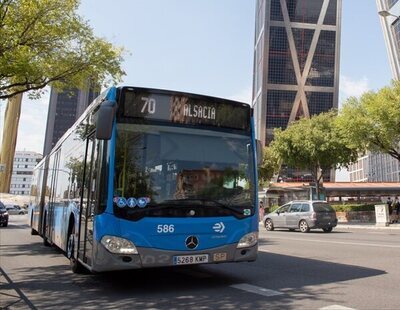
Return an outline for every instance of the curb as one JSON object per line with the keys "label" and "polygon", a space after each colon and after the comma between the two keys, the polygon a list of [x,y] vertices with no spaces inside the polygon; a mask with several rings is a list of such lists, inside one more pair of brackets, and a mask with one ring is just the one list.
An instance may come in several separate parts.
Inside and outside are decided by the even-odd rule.
{"label": "curb", "polygon": [[364,229],[383,230],[400,230],[400,224],[390,224],[387,226],[378,226],[374,224],[338,224],[336,227],[336,229]]}
{"label": "curb", "polygon": [[[387,225],[389,226],[378,226],[374,224],[343,224],[339,223],[334,229],[362,229],[381,230],[400,230],[400,223],[392,224]],[[262,222],[259,222],[259,226],[264,228],[264,226]]]}

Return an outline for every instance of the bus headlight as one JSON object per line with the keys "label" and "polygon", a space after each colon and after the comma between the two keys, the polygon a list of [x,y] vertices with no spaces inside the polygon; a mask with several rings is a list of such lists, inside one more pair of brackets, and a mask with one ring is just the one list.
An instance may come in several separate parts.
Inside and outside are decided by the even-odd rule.
{"label": "bus headlight", "polygon": [[257,244],[258,238],[258,232],[253,232],[245,235],[241,238],[237,246],[237,248],[242,248],[251,247]]}
{"label": "bus headlight", "polygon": [[101,244],[110,252],[116,254],[138,254],[138,252],[136,246],[129,240],[114,236],[106,235],[104,236],[103,236],[101,240]]}

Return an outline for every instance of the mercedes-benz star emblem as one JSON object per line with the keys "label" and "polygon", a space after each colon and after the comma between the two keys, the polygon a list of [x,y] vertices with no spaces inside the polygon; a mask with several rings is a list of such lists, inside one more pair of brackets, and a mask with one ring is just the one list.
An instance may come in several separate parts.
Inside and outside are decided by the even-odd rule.
{"label": "mercedes-benz star emblem", "polygon": [[189,249],[193,249],[197,248],[198,244],[199,244],[199,240],[198,239],[196,236],[190,236],[186,238],[185,243],[187,248]]}

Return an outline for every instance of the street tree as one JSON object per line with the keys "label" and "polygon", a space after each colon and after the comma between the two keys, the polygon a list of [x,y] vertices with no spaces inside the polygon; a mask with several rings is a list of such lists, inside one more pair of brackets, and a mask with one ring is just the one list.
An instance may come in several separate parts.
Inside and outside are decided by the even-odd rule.
{"label": "street tree", "polygon": [[273,146],[268,146],[264,148],[263,153],[263,158],[262,163],[258,166],[258,170],[259,182],[261,186],[264,185],[272,179],[274,175],[278,173],[280,169],[281,165],[281,161],[280,160],[279,155],[276,151]]}
{"label": "street tree", "polygon": [[123,58],[123,49],[114,46],[105,40],[94,35],[93,30],[85,20],[78,15],[79,0],[1,0],[0,8],[0,99],[9,99],[5,114],[2,145],[0,156],[0,163],[6,166],[6,173],[0,173],[0,192],[7,192],[9,187],[21,107],[22,94],[27,92],[30,98],[39,98],[44,92],[44,87],[50,85],[56,89],[85,88],[89,85],[88,81],[93,81],[99,87],[118,82],[124,74],[121,65]]}
{"label": "street tree", "polygon": [[365,93],[359,98],[351,97],[345,102],[338,118],[338,125],[343,136],[347,138],[347,143],[352,147],[358,148],[361,153],[367,151],[385,153],[400,161],[400,81],[395,81],[389,86],[383,88],[377,92],[370,91]]}
{"label": "street tree", "polygon": [[313,116],[309,119],[301,119],[289,125],[285,130],[277,129],[274,132],[274,136],[273,147],[279,155],[282,162],[292,167],[309,170],[316,185],[318,198],[323,174],[327,171],[344,167],[356,161],[358,156],[357,149],[349,147],[338,129],[336,122],[336,111],[331,111]]}

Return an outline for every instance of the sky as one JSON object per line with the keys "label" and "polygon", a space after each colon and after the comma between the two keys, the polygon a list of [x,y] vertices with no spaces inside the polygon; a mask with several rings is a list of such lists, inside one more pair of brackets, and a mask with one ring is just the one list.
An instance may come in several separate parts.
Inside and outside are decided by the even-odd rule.
{"label": "sky", "polygon": [[[89,23],[97,36],[102,37],[117,46],[123,46],[127,51],[122,66],[126,73],[121,85],[125,85],[169,89],[209,95],[250,103],[252,86],[255,18],[255,0],[113,0],[81,0],[79,12]],[[339,105],[350,96],[358,96],[368,90],[376,90],[390,83],[391,73],[375,0],[342,0],[342,21],[340,71]],[[17,150],[27,150],[42,153],[50,92],[40,99],[33,101],[24,96],[17,140]],[[2,133],[6,103],[0,100],[0,133]]]}

